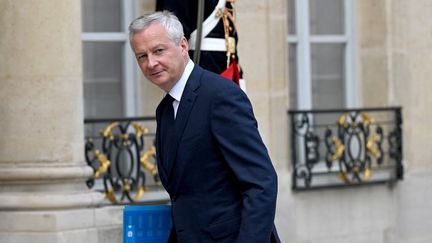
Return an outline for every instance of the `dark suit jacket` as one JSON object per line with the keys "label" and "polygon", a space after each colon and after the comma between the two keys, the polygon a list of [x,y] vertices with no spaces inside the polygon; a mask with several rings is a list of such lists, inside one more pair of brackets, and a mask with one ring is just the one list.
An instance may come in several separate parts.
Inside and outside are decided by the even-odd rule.
{"label": "dark suit jacket", "polygon": [[[171,237],[182,243],[231,242],[254,243],[279,242],[274,223],[277,189],[277,177],[266,149],[259,134],[251,105],[245,93],[231,81],[195,65],[184,90],[178,110],[175,123],[176,136],[174,153],[170,155],[168,161],[160,161],[161,155],[157,152],[159,171],[162,183],[171,197],[173,222],[174,226]],[[156,137],[157,150],[160,151],[160,135],[161,105],[156,111],[158,125]]]}

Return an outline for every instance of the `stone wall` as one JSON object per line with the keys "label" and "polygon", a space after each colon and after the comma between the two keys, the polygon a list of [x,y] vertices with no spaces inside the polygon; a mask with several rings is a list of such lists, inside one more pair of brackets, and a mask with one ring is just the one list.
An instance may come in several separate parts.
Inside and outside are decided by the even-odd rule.
{"label": "stone wall", "polygon": [[[251,1],[237,1],[237,20],[239,35],[239,55],[247,83],[247,92],[252,102],[261,133],[279,175],[279,190],[276,223],[282,241],[288,243],[342,242],[405,243],[424,243],[432,241],[432,209],[429,203],[432,199],[432,152],[431,148],[432,134],[429,130],[432,83],[431,53],[432,45],[432,2],[428,0],[357,0],[358,68],[362,106],[403,106],[404,154],[405,178],[393,187],[384,185],[356,188],[337,189],[295,193],[291,191],[291,173],[287,114],[289,93],[286,33],[287,18],[286,0]],[[80,1],[73,0],[61,1],[45,0],[24,4],[19,1],[5,0],[0,2],[0,83],[0,122],[2,129],[0,144],[0,242],[121,242],[122,208],[118,206],[101,206],[101,196],[86,189],[84,181],[92,173],[83,160],[82,64],[80,30]],[[141,80],[142,114],[151,116],[164,93],[145,80]],[[139,0],[140,14],[152,11],[155,2]]]}

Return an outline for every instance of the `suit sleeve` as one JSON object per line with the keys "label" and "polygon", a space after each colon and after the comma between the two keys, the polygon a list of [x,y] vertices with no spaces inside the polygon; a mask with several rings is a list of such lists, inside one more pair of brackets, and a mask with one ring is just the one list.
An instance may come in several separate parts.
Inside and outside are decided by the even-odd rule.
{"label": "suit sleeve", "polygon": [[212,104],[211,115],[211,126],[212,132],[217,141],[224,158],[237,179],[242,196],[243,204],[241,216],[242,218],[239,236],[239,242],[243,243],[257,243],[270,242],[270,238],[274,223],[274,218],[276,205],[277,185],[277,176],[270,159],[266,148],[258,132],[257,125],[250,102],[247,97],[238,87],[230,86],[217,94]]}

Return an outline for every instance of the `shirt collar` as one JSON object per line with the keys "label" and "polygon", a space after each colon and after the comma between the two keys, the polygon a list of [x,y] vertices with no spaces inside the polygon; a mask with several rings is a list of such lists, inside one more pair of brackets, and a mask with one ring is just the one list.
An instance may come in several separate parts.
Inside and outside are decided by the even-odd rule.
{"label": "shirt collar", "polygon": [[194,67],[194,64],[192,60],[190,58],[180,79],[178,80],[174,86],[169,92],[169,93],[176,101],[180,102],[181,97],[185,87],[188,79]]}

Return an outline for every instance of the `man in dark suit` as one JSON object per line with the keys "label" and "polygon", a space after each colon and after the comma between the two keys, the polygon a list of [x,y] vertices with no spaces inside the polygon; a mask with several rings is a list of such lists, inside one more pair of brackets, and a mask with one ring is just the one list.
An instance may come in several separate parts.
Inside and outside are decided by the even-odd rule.
{"label": "man in dark suit", "polygon": [[139,17],[130,24],[130,41],[138,63],[146,78],[165,91],[166,95],[156,110],[157,122],[156,144],[158,167],[162,183],[171,197],[173,224],[169,242],[191,243],[224,242],[258,243],[279,242],[274,223],[277,189],[277,176],[258,131],[251,104],[246,95],[235,83],[216,74],[205,70],[192,62],[188,55],[188,44],[183,32],[182,25],[176,17],[169,12],[163,11]]}

